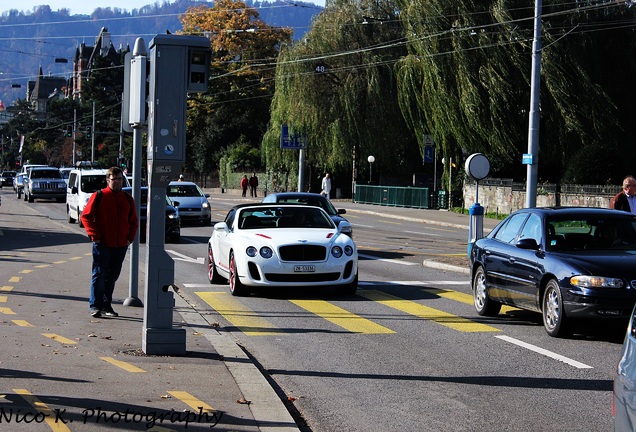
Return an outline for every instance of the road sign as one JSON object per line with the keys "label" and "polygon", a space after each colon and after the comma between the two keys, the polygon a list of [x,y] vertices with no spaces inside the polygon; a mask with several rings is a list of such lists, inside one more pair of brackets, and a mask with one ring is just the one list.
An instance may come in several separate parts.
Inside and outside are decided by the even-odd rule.
{"label": "road sign", "polygon": [[426,145],[424,148],[424,153],[423,162],[426,163],[432,163],[434,159],[434,149],[432,145]]}
{"label": "road sign", "polygon": [[286,149],[300,149],[304,148],[305,140],[303,136],[291,135],[289,133],[289,127],[284,123],[281,127],[281,148]]}

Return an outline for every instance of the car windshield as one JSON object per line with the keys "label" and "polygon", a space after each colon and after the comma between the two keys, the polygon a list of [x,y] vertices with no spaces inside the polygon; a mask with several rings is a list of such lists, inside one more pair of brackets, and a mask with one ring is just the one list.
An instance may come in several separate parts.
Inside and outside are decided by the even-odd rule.
{"label": "car windshield", "polygon": [[329,229],[335,227],[331,219],[317,208],[283,207],[261,207],[245,209],[241,212],[238,221],[238,229],[245,229],[291,228],[310,228]]}
{"label": "car windshield", "polygon": [[555,219],[547,221],[547,249],[554,251],[593,250],[632,250],[636,252],[636,220],[630,217],[599,217],[597,218],[581,218]]}
{"label": "car windshield", "polygon": [[59,170],[55,169],[48,169],[46,170],[33,170],[32,169],[30,178],[33,179],[60,179],[61,177]]}
{"label": "car windshield", "polygon": [[330,201],[325,198],[319,197],[279,197],[278,202],[280,203],[299,204],[312,206],[321,208],[326,211],[330,215],[336,215],[337,211]]}
{"label": "car windshield", "polygon": [[199,188],[195,185],[170,185],[167,189],[167,195],[171,197],[199,197],[203,196],[203,195]]}
{"label": "car windshield", "polygon": [[82,191],[87,192],[94,192],[102,189],[106,187],[106,176],[103,174],[97,174],[95,175],[83,175],[81,178],[81,187]]}

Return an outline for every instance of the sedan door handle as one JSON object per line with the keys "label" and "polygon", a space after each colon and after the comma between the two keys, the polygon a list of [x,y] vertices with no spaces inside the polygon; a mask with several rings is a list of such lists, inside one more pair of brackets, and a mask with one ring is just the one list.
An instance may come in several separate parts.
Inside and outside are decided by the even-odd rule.
{"label": "sedan door handle", "polygon": [[508,258],[509,263],[514,263],[516,261],[514,257],[509,257],[509,260]]}

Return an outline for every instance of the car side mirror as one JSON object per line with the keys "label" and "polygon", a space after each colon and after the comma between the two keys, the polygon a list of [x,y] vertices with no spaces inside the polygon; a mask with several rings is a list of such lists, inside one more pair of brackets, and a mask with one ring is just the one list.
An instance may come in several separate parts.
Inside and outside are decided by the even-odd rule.
{"label": "car side mirror", "polygon": [[532,250],[538,250],[539,246],[535,239],[531,238],[521,238],[516,244],[517,247],[521,249]]}
{"label": "car side mirror", "polygon": [[180,202],[178,201],[172,201],[172,203],[174,207],[178,207],[180,204]]}
{"label": "car side mirror", "polygon": [[224,222],[219,222],[214,225],[214,230],[217,231],[228,231],[228,227],[226,223]]}
{"label": "car side mirror", "polygon": [[337,209],[337,213],[340,214],[346,214],[346,209]]}
{"label": "car side mirror", "polygon": [[72,195],[73,194],[77,194],[78,193],[78,189],[77,186],[73,186],[71,190]]}

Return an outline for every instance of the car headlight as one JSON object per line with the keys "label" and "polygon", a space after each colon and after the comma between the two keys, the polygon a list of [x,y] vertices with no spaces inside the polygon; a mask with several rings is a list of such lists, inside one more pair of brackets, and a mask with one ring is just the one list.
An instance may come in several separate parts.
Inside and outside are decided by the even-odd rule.
{"label": "car headlight", "polygon": [[342,248],[339,246],[335,246],[331,249],[331,253],[335,258],[339,258],[342,256],[343,252]]}
{"label": "car headlight", "polygon": [[257,250],[255,247],[251,246],[249,246],[246,250],[246,254],[250,257],[255,257],[257,254]]}
{"label": "car headlight", "polygon": [[570,283],[575,286],[579,287],[590,288],[623,288],[624,286],[622,279],[616,278],[612,278],[597,276],[578,275],[570,278]]}
{"label": "car headlight", "polygon": [[344,225],[341,226],[340,231],[341,233],[346,234],[351,234],[352,232],[352,227],[353,226],[344,224]]}
{"label": "car headlight", "polygon": [[345,255],[350,256],[354,255],[353,254],[353,247],[349,245],[347,245],[346,247],[345,245],[344,251]]}
{"label": "car headlight", "polygon": [[202,208],[205,209],[209,208],[210,206],[208,202],[204,202],[203,204],[202,202]]}
{"label": "car headlight", "polygon": [[262,258],[268,259],[272,257],[273,255],[273,250],[269,247],[265,246],[260,249],[260,254]]}

